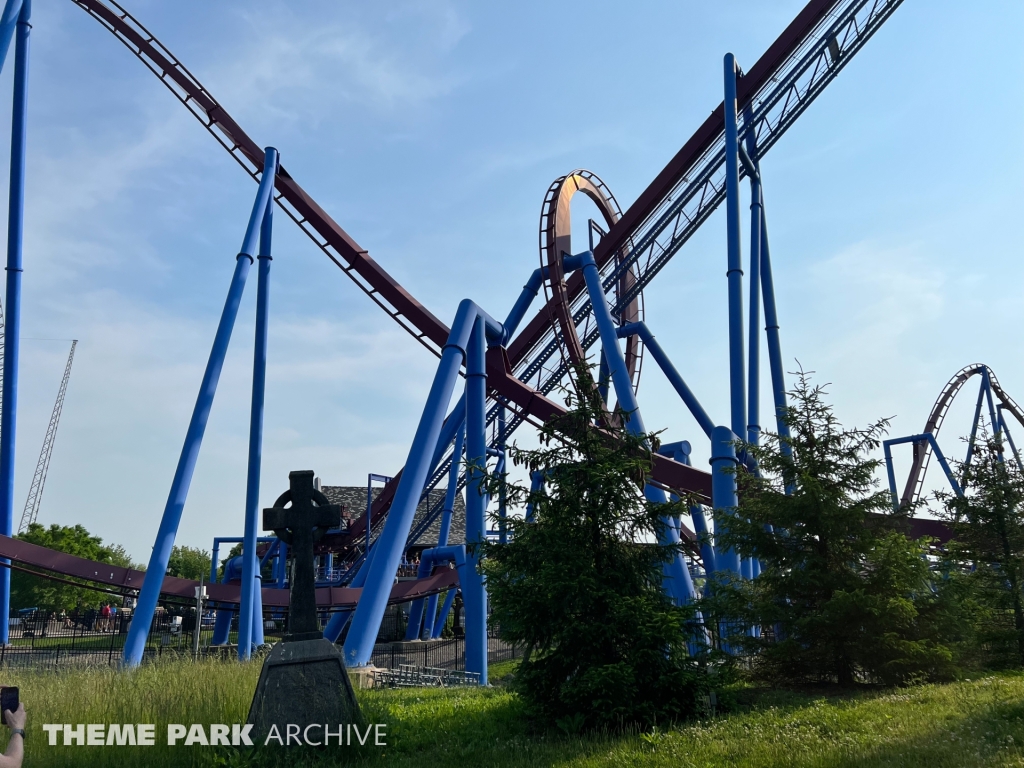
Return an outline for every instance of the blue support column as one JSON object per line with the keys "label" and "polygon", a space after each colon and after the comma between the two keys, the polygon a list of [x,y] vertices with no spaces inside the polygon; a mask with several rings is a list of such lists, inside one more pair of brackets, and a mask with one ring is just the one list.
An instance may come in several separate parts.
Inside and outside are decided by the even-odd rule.
{"label": "blue support column", "polygon": [[531,489],[530,487],[531,500],[527,504],[525,511],[525,522],[530,523],[535,522],[535,514],[534,505],[532,499],[532,494],[536,493],[544,487],[545,477],[545,472],[542,470],[536,470],[531,473]]}
{"label": "blue support column", "polygon": [[[704,563],[705,574],[710,575],[716,570],[716,559],[713,540],[702,508],[699,504],[690,506],[689,511]],[[676,461],[687,466],[692,466],[690,457],[691,447],[689,441],[681,441],[673,444],[662,445],[659,452],[672,458]],[[679,501],[674,496],[673,501]]]}
{"label": "blue support column", "polygon": [[787,409],[787,399],[784,368],[781,349],[780,330],[775,297],[762,187],[761,192],[761,220],[760,279],[764,310],[766,336],[772,385],[773,400],[776,413],[776,426],[778,433],[783,439],[781,446],[782,454],[788,457],[791,453],[791,447],[788,442],[790,435],[789,428],[783,419]]}
{"label": "blue support column", "polygon": [[[759,403],[760,381],[759,377],[760,349],[760,323],[761,311],[760,306],[761,228],[763,218],[761,202],[761,182],[756,167],[752,167],[749,176],[751,201],[750,206],[751,217],[750,234],[751,249],[750,254],[750,304],[748,342],[748,396],[746,441],[753,445],[759,445],[760,424]],[[756,148],[753,130],[747,133],[747,153],[752,164],[756,162]],[[751,109],[745,110],[746,120],[750,121]]]}
{"label": "blue support column", "polygon": [[[253,646],[262,644],[262,611],[261,586],[256,549],[259,524],[259,501],[269,316],[269,284],[271,261],[273,198],[271,194],[261,215],[258,266],[257,300],[247,482],[245,507],[241,601],[239,619],[238,658],[244,661],[250,658]],[[275,148],[266,148],[263,175],[270,177],[272,184],[277,170],[278,154]]]}
{"label": "blue support column", "polygon": [[[375,552],[368,571],[366,582],[345,643],[346,666],[365,666],[369,661],[400,559],[440,436],[445,412],[452,395],[471,332],[478,316],[486,316],[471,300],[464,300],[460,306],[445,346],[385,525],[374,547]],[[504,327],[487,317],[486,325],[493,338],[500,340],[504,333]]]}
{"label": "blue support column", "polygon": [[[506,413],[504,405],[499,405],[498,415],[498,448],[500,455],[495,470],[498,476],[503,478],[506,472]],[[499,544],[507,544],[507,495],[505,483],[503,479],[499,491],[498,511],[499,523]]]}
{"label": "blue support column", "polygon": [[485,540],[487,526],[484,490],[487,456],[486,431],[486,375],[485,362],[486,338],[483,317],[476,317],[467,352],[466,389],[466,451],[467,473],[466,498],[466,534],[467,566],[461,582],[465,610],[466,632],[466,671],[479,673],[481,685],[487,685],[487,596],[483,576],[479,571],[481,556],[481,546]]}
{"label": "blue support column", "polygon": [[258,232],[273,189],[273,174],[265,174],[261,180],[242,246],[236,260],[236,264],[207,365],[176,469],[157,535],[124,647],[123,662],[126,666],[136,666],[141,662],[150,628],[203,438],[247,277],[253,258]]}
{"label": "blue support column", "polygon": [[641,321],[624,325],[617,330],[617,336],[624,337],[635,334],[639,335],[644,344],[646,349],[654,359],[698,423],[701,428],[709,438],[714,427],[713,422],[672,363],[645,323]]}
{"label": "blue support column", "polygon": [[[11,42],[15,35],[17,26],[22,14],[23,5],[22,0],[6,0],[3,11],[0,15],[0,70],[2,70]],[[30,19],[26,16],[26,20],[30,23]]]}
{"label": "blue support column", "polygon": [[[989,414],[993,435],[993,439],[999,441],[1001,429],[1001,423],[996,411],[992,394],[992,390],[990,374],[988,367],[983,367],[983,387],[985,392]],[[1002,455],[1000,451],[999,460],[1002,460]]]}
{"label": "blue support column", "polygon": [[437,639],[441,637],[447,618],[450,612],[456,595],[458,591],[455,587],[448,590],[440,611],[437,618],[431,635],[431,639]]}
{"label": "blue support column", "polygon": [[[6,288],[6,323],[4,331],[5,354],[3,364],[2,416],[0,420],[0,534],[13,536],[14,495],[14,480],[20,339],[20,314],[23,255],[24,204],[27,128],[27,100],[31,2],[25,0],[21,5],[16,26],[16,40],[11,151]],[[7,645],[9,641],[10,586],[10,568],[0,567],[0,645]],[[5,15],[8,30],[10,22]]]}
{"label": "blue support column", "polygon": [[[458,479],[460,474],[465,435],[465,427],[464,422],[456,436],[446,492],[445,505],[442,515],[438,538],[438,547],[447,546],[454,509],[454,505],[457,495]],[[431,639],[434,635],[434,626],[436,619],[439,596],[435,594],[427,598],[426,608],[421,637],[425,639]]]}
{"label": "blue support column", "polygon": [[[578,267],[582,270],[590,297],[605,356],[609,365],[612,382],[620,409],[624,416],[626,430],[632,435],[645,435],[646,431],[618,339],[616,327],[601,283],[601,279],[592,253],[586,251],[581,255],[565,258],[566,272]],[[665,564],[665,584],[667,593],[679,604],[689,603],[696,597],[692,581],[682,553],[678,551],[679,543],[678,531],[668,518],[663,518],[664,525],[659,533],[659,544],[676,548],[675,556]],[[659,487],[648,484],[644,492],[647,499],[655,503],[663,504],[669,502],[665,491]]]}
{"label": "blue support column", "polygon": [[984,403],[985,391],[985,382],[984,377],[982,377],[972,423],[968,444],[968,448],[964,464],[970,465],[975,450],[976,438],[980,422],[982,408]]}
{"label": "blue support column", "polygon": [[[714,510],[715,532],[717,538],[727,527],[727,519],[731,516],[738,505],[735,471],[737,460],[735,446],[736,437],[731,430],[723,426],[718,426],[713,430],[711,445],[712,455],[710,461],[712,468],[712,501]],[[723,549],[719,544],[716,548],[716,565],[718,571],[727,571],[738,577],[742,575],[740,557],[734,549]]]}
{"label": "blue support column", "polygon": [[728,289],[731,425],[734,433],[745,436],[747,431],[745,366],[744,357],[743,286],[740,221],[739,150],[738,138],[736,82],[737,78],[737,66],[733,55],[729,52],[724,59],[725,95],[724,100],[727,240],[728,264],[727,271]]}

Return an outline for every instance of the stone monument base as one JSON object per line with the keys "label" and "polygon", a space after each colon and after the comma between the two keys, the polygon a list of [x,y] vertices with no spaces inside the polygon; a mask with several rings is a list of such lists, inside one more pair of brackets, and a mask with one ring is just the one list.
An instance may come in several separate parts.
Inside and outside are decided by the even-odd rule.
{"label": "stone monument base", "polygon": [[281,736],[285,740],[288,725],[297,725],[302,729],[311,724],[329,724],[333,731],[339,724],[360,723],[360,711],[340,651],[333,643],[321,637],[317,639],[285,640],[276,644],[265,660],[250,710],[247,722],[254,724],[254,743],[263,744],[275,723]]}

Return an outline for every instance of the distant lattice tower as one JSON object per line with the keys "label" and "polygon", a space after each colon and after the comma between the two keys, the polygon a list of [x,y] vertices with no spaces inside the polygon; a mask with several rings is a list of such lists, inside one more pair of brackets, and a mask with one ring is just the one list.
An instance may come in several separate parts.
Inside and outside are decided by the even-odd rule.
{"label": "distant lattice tower", "polygon": [[55,440],[58,425],[64,401],[77,342],[73,340],[58,394],[51,416],[24,509],[18,532],[23,533],[37,518],[44,486]]}

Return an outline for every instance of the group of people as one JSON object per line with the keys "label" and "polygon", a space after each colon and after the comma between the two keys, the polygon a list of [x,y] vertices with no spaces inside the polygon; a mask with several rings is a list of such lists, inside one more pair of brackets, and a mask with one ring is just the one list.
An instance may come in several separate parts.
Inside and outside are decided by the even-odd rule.
{"label": "group of people", "polygon": [[410,560],[403,559],[402,563],[399,565],[398,576],[417,576],[420,563],[420,559],[418,555]]}
{"label": "group of people", "polygon": [[[91,609],[83,614],[83,618],[77,618],[79,625],[84,620],[87,625],[93,625],[87,629],[100,632],[111,632],[116,631],[118,609],[113,604],[104,604],[98,612]],[[68,614],[66,610],[61,610],[59,617],[65,629],[72,629],[76,623],[76,616]]]}

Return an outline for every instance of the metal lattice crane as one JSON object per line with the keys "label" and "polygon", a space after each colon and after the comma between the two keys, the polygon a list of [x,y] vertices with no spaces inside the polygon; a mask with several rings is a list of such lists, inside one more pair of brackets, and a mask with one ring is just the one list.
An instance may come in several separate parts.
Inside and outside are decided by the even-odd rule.
{"label": "metal lattice crane", "polygon": [[42,449],[37,464],[28,495],[18,531],[20,533],[24,532],[32,523],[36,522],[46,477],[69,379],[77,341],[73,340],[60,387],[44,440]]}

